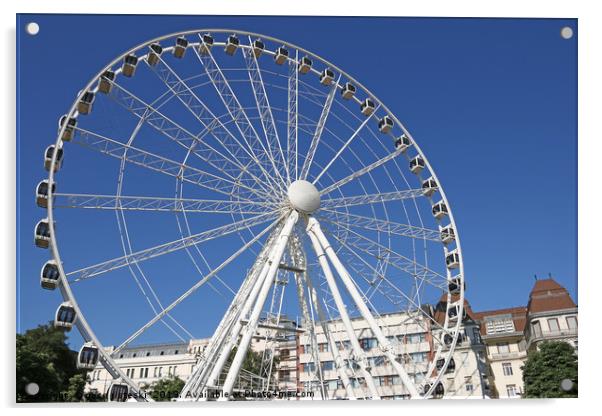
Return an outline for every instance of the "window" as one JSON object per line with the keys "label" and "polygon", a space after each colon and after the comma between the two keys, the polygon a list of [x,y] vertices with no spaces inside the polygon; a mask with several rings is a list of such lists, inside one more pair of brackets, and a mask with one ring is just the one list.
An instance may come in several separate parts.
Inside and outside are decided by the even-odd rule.
{"label": "window", "polygon": [[153,376],[156,378],[158,373],[158,367],[155,367],[154,370]]}
{"label": "window", "polygon": [[498,343],[497,345],[497,349],[499,354],[509,353],[509,345],[506,341],[505,343]]}
{"label": "window", "polygon": [[410,356],[413,362],[416,363],[421,363],[426,361],[426,353],[424,352],[419,352],[417,353],[411,353]]}
{"label": "window", "polygon": [[472,378],[471,376],[466,376],[464,380],[465,386],[465,391],[468,392],[472,392],[474,388],[473,389]]}
{"label": "window", "polygon": [[322,362],[322,369],[323,371],[327,371],[334,370],[334,362],[332,361],[326,361]]}
{"label": "window", "polygon": [[321,352],[327,352],[329,351],[328,344],[326,343],[322,343],[318,344],[318,351]]}
{"label": "window", "polygon": [[150,351],[149,353],[148,351],[146,354],[147,357],[151,355]]}
{"label": "window", "polygon": [[290,378],[290,370],[280,370],[279,375],[279,380],[283,382],[287,382],[291,381]]}
{"label": "window", "polygon": [[509,397],[515,397],[517,396],[517,392],[516,385],[512,384],[508,385],[506,385],[506,390],[508,398]]}
{"label": "window", "polygon": [[144,368],[140,368],[139,371],[139,378],[143,378],[144,374]]}
{"label": "window", "polygon": [[426,335],[423,333],[420,333],[416,334],[412,334],[407,336],[407,343],[413,344],[418,343],[425,342],[426,338]]}
{"label": "window", "polygon": [[567,325],[569,329],[577,329],[577,317],[573,316],[568,316],[566,319]]}
{"label": "window", "polygon": [[149,368],[147,368],[149,367],[145,368],[144,374],[144,378],[147,378],[148,376]]}
{"label": "window", "polygon": [[474,343],[480,344],[481,342],[482,344],[480,333],[480,329],[477,327],[473,327],[473,337]]}
{"label": "window", "polygon": [[173,374],[175,377],[176,373],[177,366],[174,366],[173,369]]}
{"label": "window", "polygon": [[179,352],[179,350],[175,350],[174,354],[177,355]]}
{"label": "window", "polygon": [[284,349],[280,350],[280,358],[283,359],[288,359],[290,356],[290,350],[288,349]]}
{"label": "window", "polygon": [[303,366],[304,370],[303,371],[307,373],[316,371],[315,370],[315,364],[314,362],[310,362],[308,363],[304,363]]}
{"label": "window", "polygon": [[514,332],[515,330],[514,323],[511,315],[504,315],[506,316],[501,316],[494,319],[489,318],[488,320],[486,317],[486,328],[487,334],[492,334],[510,332]]}
{"label": "window", "polygon": [[336,390],[338,388],[338,384],[339,384],[337,380],[330,380],[329,382],[328,380],[327,389],[330,390]]}
{"label": "window", "polygon": [[552,319],[548,319],[548,324],[550,331],[555,332],[559,332],[559,326],[558,319],[554,318],[550,318]]}
{"label": "window", "polygon": [[162,357],[164,355],[164,351],[161,351],[160,354]]}
{"label": "window", "polygon": [[359,340],[361,348],[366,351],[370,350],[374,348],[378,345],[376,338],[364,338]]}
{"label": "window", "polygon": [[510,376],[513,375],[512,363],[502,363],[503,374],[506,376]]}
{"label": "window", "polygon": [[542,334],[541,329],[541,325],[539,321],[534,321],[532,324],[533,335],[536,337],[540,337]]}

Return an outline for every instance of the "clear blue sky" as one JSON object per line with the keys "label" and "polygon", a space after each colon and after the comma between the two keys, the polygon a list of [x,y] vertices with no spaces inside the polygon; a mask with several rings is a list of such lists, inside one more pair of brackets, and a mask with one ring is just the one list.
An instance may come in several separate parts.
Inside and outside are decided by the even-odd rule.
{"label": "clear blue sky", "polygon": [[[39,288],[39,270],[49,254],[33,246],[32,229],[43,213],[34,202],[34,188],[43,175],[42,157],[44,148],[55,139],[57,118],[70,107],[73,98],[94,73],[124,50],[156,36],[181,30],[222,27],[259,32],[297,44],[331,61],[361,81],[401,119],[419,143],[440,178],[451,203],[462,240],[469,301],[476,311],[526,304],[536,274],[543,279],[549,272],[577,298],[577,20],[545,19],[328,18],[277,17],[22,15],[17,17],[18,45],[18,246],[18,331],[22,331],[52,319],[60,295]],[[24,34],[24,25],[33,19],[41,25],[40,35],[34,37]],[[571,25],[576,35],[567,41],[560,36],[561,27]],[[95,247],[92,240],[88,246],[73,246],[83,257]],[[117,304],[116,313],[125,316],[135,305]],[[208,336],[212,330],[202,327],[194,335]],[[103,333],[110,334],[109,324],[98,321]],[[103,258],[121,254],[118,246]],[[115,229],[114,214],[108,213],[107,219]],[[113,182],[104,192],[114,191]],[[163,242],[164,237],[149,242]]]}

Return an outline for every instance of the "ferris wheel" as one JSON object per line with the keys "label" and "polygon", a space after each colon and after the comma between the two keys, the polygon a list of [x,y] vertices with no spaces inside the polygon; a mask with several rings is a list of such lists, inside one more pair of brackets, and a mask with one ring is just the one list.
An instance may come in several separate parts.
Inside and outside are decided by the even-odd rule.
{"label": "ferris wheel", "polygon": [[[335,371],[348,399],[380,399],[374,372],[353,322],[361,317],[377,342],[380,353],[413,399],[445,396],[441,376],[455,367],[453,356],[464,314],[464,277],[460,244],[451,209],[437,176],[412,136],[392,111],[359,82],[332,63],[300,47],[265,35],[233,30],[209,29],[170,34],[134,47],[103,67],[80,92],[68,112],[60,118],[57,141],[44,151],[44,165],[49,174],[36,188],[36,202],[47,212],[35,227],[35,244],[50,251],[50,258],[41,269],[41,286],[46,289],[59,289],[63,299],[56,312],[55,325],[69,330],[75,325],[85,341],[78,355],[78,367],[92,369],[100,362],[112,376],[109,401],[131,392],[139,401],[150,400],[118,363],[119,353],[154,331],[163,336],[189,340],[202,335],[199,320],[214,334],[185,384],[182,396],[200,394],[223,380],[220,389],[230,394],[235,388],[245,356],[259,327],[277,329],[283,315],[299,317],[314,347],[319,329],[329,344]],[[418,329],[431,335],[428,361],[419,365],[406,360],[410,348],[402,338]],[[405,320],[394,337],[384,323],[387,313],[404,312]],[[315,370],[316,384],[324,386],[323,374]],[[273,369],[273,350],[264,368]],[[439,302],[445,309],[434,312],[430,306]],[[353,385],[352,378],[364,380],[360,387]],[[335,335],[332,323],[337,321],[341,329]]]}

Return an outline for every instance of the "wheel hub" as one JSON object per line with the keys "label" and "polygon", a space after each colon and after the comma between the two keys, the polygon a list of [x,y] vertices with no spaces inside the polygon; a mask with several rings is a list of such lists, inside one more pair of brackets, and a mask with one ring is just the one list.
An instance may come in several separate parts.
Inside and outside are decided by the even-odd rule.
{"label": "wheel hub", "polygon": [[316,187],[310,182],[303,180],[298,180],[290,184],[287,192],[289,201],[294,209],[303,213],[310,214],[320,207],[320,194]]}

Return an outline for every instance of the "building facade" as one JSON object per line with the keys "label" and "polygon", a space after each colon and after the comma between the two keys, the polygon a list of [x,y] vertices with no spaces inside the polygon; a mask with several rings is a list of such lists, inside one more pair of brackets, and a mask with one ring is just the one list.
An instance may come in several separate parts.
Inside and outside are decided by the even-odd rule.
{"label": "building facade", "polygon": [[481,336],[487,348],[487,364],[486,374],[492,383],[492,397],[501,398],[520,398],[524,390],[522,375],[522,368],[530,351],[536,350],[541,342],[548,340],[561,340],[567,342],[577,350],[578,320],[577,306],[571,298],[567,290],[550,277],[549,279],[536,280],[530,294],[527,306],[480,312],[475,315],[481,323]]}
{"label": "building facade", "polygon": [[[474,312],[468,302],[464,303],[465,315],[453,357],[453,364],[441,378],[446,398],[520,398],[523,391],[522,369],[529,351],[535,350],[544,340],[564,340],[577,349],[577,307],[566,290],[552,278],[537,281],[530,293],[527,306],[480,312]],[[262,374],[257,375],[269,380],[268,388],[291,392],[313,392],[313,399],[340,399],[348,397],[341,375],[343,370],[350,381],[353,395],[359,399],[370,397],[369,390],[359,368],[343,323],[339,319],[316,324],[315,345],[304,324],[299,325],[293,320],[281,317],[277,326],[263,322],[252,340],[250,348],[265,357],[273,353],[276,358],[274,366],[262,366]],[[164,377],[175,376],[185,380],[191,375],[197,361],[209,342],[209,338],[192,340],[187,343],[159,344],[124,348],[115,358],[116,363],[141,387],[147,387]],[[433,359],[441,334],[428,318],[418,321],[404,312],[382,314],[378,320],[383,333],[391,343],[397,360],[416,384],[422,382]],[[352,326],[369,366],[376,389],[382,399],[407,399],[409,395],[397,372],[385,356],[368,324],[363,318],[352,318]],[[89,375],[86,391],[102,394],[107,392],[113,379],[100,364]],[[428,306],[433,322],[441,322],[445,317],[446,295],[433,307]],[[326,325],[333,338],[336,354],[331,349],[332,342],[326,338],[323,329]],[[337,355],[343,364],[337,371],[336,361]],[[319,379],[324,381],[322,388]]]}

